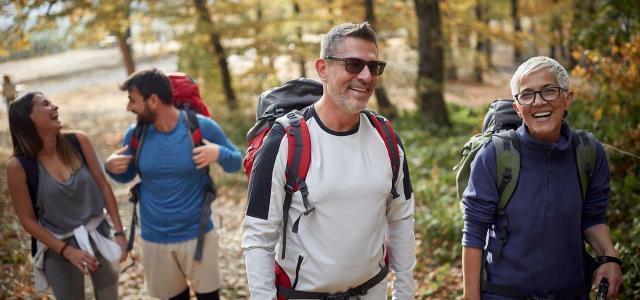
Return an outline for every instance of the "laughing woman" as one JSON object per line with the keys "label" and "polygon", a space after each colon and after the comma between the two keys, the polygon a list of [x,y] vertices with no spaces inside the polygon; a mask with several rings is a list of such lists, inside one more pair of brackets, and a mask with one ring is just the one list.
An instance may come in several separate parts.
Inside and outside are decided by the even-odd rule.
{"label": "laughing woman", "polygon": [[[51,286],[57,299],[84,299],[84,275],[89,275],[93,283],[96,299],[118,299],[118,271],[113,263],[126,257],[126,240],[114,195],[100,168],[96,155],[88,138],[84,133],[62,131],[62,126],[58,118],[58,107],[51,103],[42,93],[34,92],[25,95],[11,103],[9,109],[9,123],[14,152],[8,163],[7,171],[8,185],[14,208],[23,228],[33,236],[32,253],[34,257],[34,273],[36,290],[41,291]],[[105,206],[116,232],[112,236],[111,228],[105,217]]]}

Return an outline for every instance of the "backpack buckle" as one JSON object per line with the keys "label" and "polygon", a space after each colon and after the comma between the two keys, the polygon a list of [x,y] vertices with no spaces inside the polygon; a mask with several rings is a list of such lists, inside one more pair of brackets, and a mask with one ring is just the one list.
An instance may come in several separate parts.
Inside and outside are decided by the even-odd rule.
{"label": "backpack buckle", "polygon": [[300,180],[298,183],[298,187],[301,192],[301,194],[303,198],[307,198],[309,193],[308,190],[306,183],[304,181]]}
{"label": "backpack buckle", "polygon": [[293,186],[292,186],[288,184],[287,183],[284,187],[286,193],[291,194],[295,193],[294,192],[294,190]]}
{"label": "backpack buckle", "polygon": [[290,112],[286,115],[288,119],[290,125],[298,127],[300,123],[300,119],[297,116],[295,112]]}

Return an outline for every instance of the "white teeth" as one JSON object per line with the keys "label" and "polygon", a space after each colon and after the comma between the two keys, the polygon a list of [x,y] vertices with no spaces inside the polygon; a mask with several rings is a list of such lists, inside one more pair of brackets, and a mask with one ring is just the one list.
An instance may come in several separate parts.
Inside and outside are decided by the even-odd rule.
{"label": "white teeth", "polygon": [[538,112],[540,113],[536,113],[535,112],[534,117],[538,118],[541,117],[546,117],[551,115],[551,112]]}
{"label": "white teeth", "polygon": [[360,92],[366,92],[367,90],[368,89],[357,88],[353,88],[353,87],[350,89]]}

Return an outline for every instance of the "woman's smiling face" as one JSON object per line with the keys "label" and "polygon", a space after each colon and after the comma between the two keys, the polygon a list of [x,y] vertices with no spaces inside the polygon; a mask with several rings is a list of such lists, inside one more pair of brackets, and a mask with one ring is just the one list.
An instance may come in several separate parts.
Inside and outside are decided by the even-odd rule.
{"label": "woman's smiling face", "polygon": [[[536,140],[549,143],[554,143],[559,140],[561,132],[561,126],[565,111],[569,108],[573,100],[573,94],[570,90],[566,92],[561,90],[557,99],[550,101],[545,101],[538,92],[536,93],[534,102],[529,105],[522,105],[518,103],[514,103],[514,108],[527,125],[530,135]],[[529,74],[522,79],[518,93],[539,91],[545,88],[552,87],[558,87],[558,83],[555,77],[547,69],[542,69]]]}

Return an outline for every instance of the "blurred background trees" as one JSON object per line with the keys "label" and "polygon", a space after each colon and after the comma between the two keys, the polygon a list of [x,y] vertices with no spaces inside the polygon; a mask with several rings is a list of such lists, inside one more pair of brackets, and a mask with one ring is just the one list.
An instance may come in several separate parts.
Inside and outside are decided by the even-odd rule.
{"label": "blurred background trees", "polygon": [[[467,88],[499,81],[502,89],[486,93],[479,102],[488,103],[492,98],[510,96],[501,92],[519,63],[534,55],[547,55],[555,58],[571,70],[576,99],[569,118],[575,127],[591,130],[605,143],[612,170],[612,191],[608,218],[617,247],[624,258],[625,287],[623,299],[637,299],[640,295],[640,125],[640,30],[640,2],[631,0],[413,0],[268,0],[215,1],[197,0],[53,1],[2,1],[0,13],[0,62],[59,52],[82,47],[119,47],[126,75],[136,70],[136,46],[167,47],[175,43],[178,69],[196,77],[215,115],[236,126],[241,137],[253,121],[257,94],[298,76],[315,77],[314,62],[318,55],[321,35],[337,23],[369,21],[378,31],[380,55],[388,64],[375,95],[374,107],[394,119],[408,148],[417,198],[416,228],[421,258],[418,267],[420,292],[423,297],[454,298],[459,295],[461,218],[451,168],[457,160],[460,147],[471,134],[479,131],[485,107],[470,107],[480,99],[462,99],[456,106],[448,99],[463,82]],[[235,143],[244,144],[239,137]]]}

